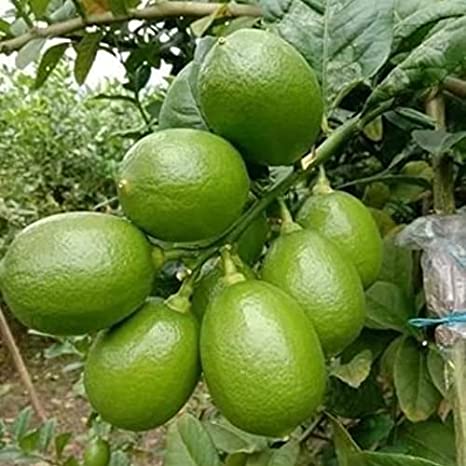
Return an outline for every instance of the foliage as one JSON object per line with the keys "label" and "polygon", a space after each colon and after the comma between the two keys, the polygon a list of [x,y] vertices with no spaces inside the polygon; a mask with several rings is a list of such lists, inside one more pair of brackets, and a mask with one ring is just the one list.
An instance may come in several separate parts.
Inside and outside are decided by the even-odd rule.
{"label": "foliage", "polygon": [[[277,217],[272,205],[278,195],[285,195],[294,213],[313,184],[313,168],[325,161],[327,173],[334,186],[351,191],[369,206],[384,235],[385,257],[379,279],[367,290],[368,318],[362,335],[329,365],[331,374],[325,410],[284,439],[267,439],[240,432],[212,411],[201,418],[187,414],[172,421],[167,438],[167,464],[244,466],[312,464],[350,466],[434,466],[456,464],[448,393],[444,379],[444,361],[434,349],[433,332],[413,329],[407,320],[427,314],[420,276],[419,256],[398,247],[394,239],[402,225],[431,212],[437,199],[448,192],[440,210],[444,213],[465,205],[465,110],[466,82],[461,80],[465,72],[466,10],[463,1],[399,0],[374,2],[367,0],[259,0],[262,18],[226,19],[225,6],[198,21],[184,14],[169,19],[149,18],[133,30],[123,22],[65,33],[65,46],[51,45],[38,36],[22,45],[17,56],[18,67],[40,59],[35,86],[44,85],[42,94],[30,94],[31,79],[15,78],[13,90],[2,96],[0,175],[12,185],[0,186],[0,198],[8,231],[52,211],[91,207],[113,196],[112,167],[122,154],[125,144],[109,135],[126,127],[135,138],[157,128],[161,99],[157,94],[142,111],[143,125],[136,122],[152,67],[158,68],[162,60],[173,65],[174,84],[161,111],[161,126],[205,127],[196,97],[197,72],[215,37],[224,35],[239,27],[266,27],[292,44],[316,70],[322,86],[326,107],[322,139],[306,168],[249,169],[257,200],[232,229],[212,243],[195,245],[184,252],[186,266],[200,266],[192,257],[194,248],[202,250],[201,258],[213,256],[221,244],[235,240],[253,219],[266,208],[271,217]],[[46,78],[71,45],[77,50],[73,77],[82,84],[99,48],[110,49],[122,59],[127,72],[124,92],[102,101],[74,99],[68,91],[69,75],[64,68]],[[41,18],[51,23],[110,8],[116,16],[129,11],[127,2],[23,1],[0,25],[5,41],[21,35]],[[183,251],[177,250],[175,260],[164,267],[168,275],[176,275]],[[447,108],[444,125],[437,112],[444,102]],[[440,160],[448,169],[446,174],[438,169]],[[447,85],[452,76],[460,87]]]}

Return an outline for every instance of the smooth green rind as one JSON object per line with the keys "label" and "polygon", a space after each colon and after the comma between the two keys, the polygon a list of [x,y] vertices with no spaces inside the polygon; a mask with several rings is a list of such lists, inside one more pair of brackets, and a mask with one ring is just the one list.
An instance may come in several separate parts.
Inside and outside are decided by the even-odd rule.
{"label": "smooth green rind", "polygon": [[202,113],[210,128],[216,133],[232,142],[240,151],[247,161],[259,164],[274,165],[291,165],[307,152],[315,142],[319,134],[323,111],[323,105],[319,85],[314,72],[301,55],[290,45],[278,36],[264,31],[249,29],[241,29],[219,40],[207,55],[200,68],[198,81],[199,99]]}
{"label": "smooth green rind", "polygon": [[303,227],[314,230],[333,242],[343,255],[355,265],[365,288],[369,287],[378,277],[382,263],[383,251],[383,242],[377,225],[369,210],[355,197],[345,192],[339,191],[334,191],[329,193],[312,195],[305,202],[298,213],[297,220]]}
{"label": "smooth green rind", "polygon": [[224,416],[233,424],[241,429],[254,434],[279,437],[287,434],[314,413],[323,400],[326,383],[325,363],[319,341],[310,321],[297,303],[285,293],[271,284],[256,280],[249,280],[229,286],[213,300],[204,317],[201,333],[201,357],[205,378],[214,402]]}
{"label": "smooth green rind", "polygon": [[330,241],[313,231],[301,230],[280,236],[274,241],[265,258],[262,270],[262,278],[284,290],[296,299],[312,320],[326,355],[336,355],[357,338],[363,327],[366,313],[364,294],[361,282],[354,266],[345,259]]}
{"label": "smooth green rind", "polygon": [[51,216],[34,223],[21,232],[14,240],[3,259],[2,294],[13,314],[25,325],[42,332],[61,335],[85,333],[108,327],[125,318],[139,307],[150,293],[154,277],[150,244],[141,232],[125,219],[110,215],[87,212],[75,212]]}
{"label": "smooth green rind", "polygon": [[249,180],[245,166],[240,155],[233,146],[218,136],[204,131],[178,128],[164,130],[147,136],[136,143],[125,156],[120,168],[118,178],[118,194],[124,212],[135,224],[154,237],[168,241],[195,241],[210,238],[221,234],[240,216],[247,199],[249,187]]}
{"label": "smooth green rind", "polygon": [[100,334],[89,352],[85,367],[84,378],[85,389],[91,404],[103,419],[116,426],[124,429],[138,431],[150,429],[165,423],[179,411],[191,395],[197,383],[200,372],[198,349],[198,325],[194,316],[189,312],[184,314],[169,309],[160,298],[153,298],[139,311],[127,320],[107,331]]}
{"label": "smooth green rind", "polygon": [[269,227],[266,215],[263,213],[254,220],[243,233],[238,240],[237,245],[237,253],[244,262],[251,265],[255,263],[260,257],[269,233]]}
{"label": "smooth green rind", "polygon": [[97,438],[92,440],[86,447],[83,454],[83,466],[107,466],[110,460],[111,454],[110,448],[108,442],[100,438]]}

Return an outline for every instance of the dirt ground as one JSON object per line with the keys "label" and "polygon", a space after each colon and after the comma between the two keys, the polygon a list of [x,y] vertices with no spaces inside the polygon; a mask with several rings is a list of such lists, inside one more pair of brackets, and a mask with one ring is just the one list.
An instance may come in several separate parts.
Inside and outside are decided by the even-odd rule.
{"label": "dirt ground", "polygon": [[[24,359],[29,370],[40,399],[46,411],[48,418],[56,418],[59,432],[72,432],[73,440],[67,448],[66,453],[75,455],[79,458],[86,440],[87,429],[86,424],[91,411],[89,405],[85,399],[77,394],[73,387],[79,379],[80,374],[79,370],[63,373],[64,366],[72,361],[76,361],[76,357],[64,356],[51,359],[45,359],[43,351],[54,342],[43,337],[30,335],[9,316],[7,316],[10,325]],[[10,356],[0,336],[0,417],[7,425],[12,423],[19,412],[25,407],[29,405],[28,395],[21,383]],[[164,444],[164,429],[158,429],[145,434],[130,436],[122,432],[112,433],[111,445],[120,445],[129,444],[134,447],[134,452],[131,456],[131,464],[135,466],[161,466]],[[39,420],[33,419],[36,426]],[[1,466],[11,466],[5,464]]]}

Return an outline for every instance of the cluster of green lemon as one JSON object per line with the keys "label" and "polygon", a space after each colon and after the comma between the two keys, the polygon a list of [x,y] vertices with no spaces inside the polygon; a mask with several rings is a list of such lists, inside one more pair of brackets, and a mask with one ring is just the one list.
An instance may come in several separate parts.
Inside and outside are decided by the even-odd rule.
{"label": "cluster of green lemon", "polygon": [[242,258],[223,249],[223,260],[211,262],[194,284],[188,279],[177,294],[165,299],[152,296],[155,276],[153,249],[148,237],[171,243],[200,241],[221,235],[240,217],[248,198],[249,180],[245,162],[266,165],[290,165],[299,159],[317,140],[323,110],[318,84],[311,68],[289,44],[268,32],[245,29],[223,38],[210,50],[199,70],[197,93],[204,118],[212,132],[179,128],[163,129],[137,142],[123,160],[117,180],[120,202],[127,219],[104,214],[80,212],[54,215],[29,226],[16,238],[0,265],[0,287],[5,300],[18,319],[28,326],[52,334],[77,334],[106,329],[98,334],[85,363],[85,386],[90,402],[106,421],[123,428],[142,431],[165,423],[179,411],[191,395],[202,372],[216,407],[236,426],[253,433],[276,437],[285,435],[311,415],[322,402],[326,385],[325,356],[338,354],[359,335],[365,321],[364,288],[376,279],[381,261],[381,239],[371,215],[357,199],[348,194],[331,190],[325,182],[318,183],[312,196],[302,205],[295,224],[283,204],[281,233],[269,246],[261,265],[251,269],[261,255],[269,232],[265,214],[257,218],[242,235],[236,249]]}

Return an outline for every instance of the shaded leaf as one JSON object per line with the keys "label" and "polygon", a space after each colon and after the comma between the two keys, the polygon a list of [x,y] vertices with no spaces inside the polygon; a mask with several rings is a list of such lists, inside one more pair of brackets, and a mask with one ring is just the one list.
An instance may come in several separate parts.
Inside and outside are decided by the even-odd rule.
{"label": "shaded leaf", "polygon": [[393,340],[389,346],[386,349],[381,359],[380,372],[382,376],[389,381],[392,382],[394,378],[394,368],[398,350],[404,339],[404,336],[399,336],[397,339]]}
{"label": "shaded leaf", "polygon": [[72,436],[71,432],[65,432],[56,436],[54,440],[55,450],[57,458],[61,458],[63,451],[69,442]]}
{"label": "shaded leaf", "polygon": [[220,466],[220,460],[211,438],[199,420],[189,414],[185,414],[170,426],[167,437],[167,447],[164,466],[177,466],[181,465],[186,466]]}
{"label": "shaded leaf", "polygon": [[248,455],[244,453],[238,453],[236,454],[228,455],[226,459],[225,460],[225,466],[246,466],[247,458],[248,460]]}
{"label": "shaded leaf", "polygon": [[212,25],[216,19],[218,19],[228,15],[228,4],[221,4],[209,15],[201,18],[191,23],[190,28],[193,33],[195,37],[202,37]]}
{"label": "shaded leaf", "polygon": [[9,464],[17,465],[18,464],[36,464],[41,459],[36,456],[26,453],[16,447],[12,446],[8,446],[0,450],[0,464],[8,465]]}
{"label": "shaded leaf", "polygon": [[7,34],[11,33],[10,32],[10,23],[9,23],[5,20],[0,18],[0,32]]}
{"label": "shaded leaf", "polygon": [[399,286],[405,293],[408,298],[412,296],[413,292],[413,267],[414,267],[412,251],[406,248],[396,245],[394,236],[387,236],[384,240],[383,260],[381,270],[379,274],[378,280],[395,284]]}
{"label": "shaded leaf", "polygon": [[406,455],[368,452],[362,452],[350,456],[347,466],[443,466],[421,458]]}
{"label": "shaded leaf", "polygon": [[21,48],[16,55],[16,59],[15,64],[19,69],[23,69],[29,64],[35,61],[39,56],[42,48],[45,44],[46,40],[45,38],[38,38],[30,41]]}
{"label": "shaded leaf", "polygon": [[345,428],[338,419],[329,414],[326,415],[329,417],[333,432],[333,440],[335,448],[339,466],[348,466],[348,460],[349,456],[353,453],[359,452],[360,450],[359,446],[355,443],[351,436]]}
{"label": "shaded leaf", "polygon": [[406,331],[407,323],[410,318],[413,317],[413,308],[411,303],[407,298],[403,290],[393,283],[381,281],[377,281],[366,291],[367,315],[366,325],[370,328],[379,329],[390,329],[402,332]]}
{"label": "shaded leaf", "polygon": [[38,429],[29,432],[22,436],[18,443],[23,451],[29,453],[34,451],[39,450],[39,446],[40,434]]}
{"label": "shaded leaf", "polygon": [[404,339],[399,348],[396,357],[394,369],[394,380],[396,392],[400,405],[401,409],[410,422],[417,422],[426,420],[436,411],[441,400],[441,395],[435,387],[432,381],[427,366],[426,353],[417,343],[415,339],[409,337]]}
{"label": "shaded leaf", "polygon": [[364,449],[375,449],[381,442],[385,442],[388,438],[392,430],[395,426],[395,422],[389,414],[382,413],[380,414],[376,414],[362,419],[357,426],[351,429],[350,433],[357,443],[359,445]]}
{"label": "shaded leaf", "polygon": [[432,154],[442,154],[452,149],[457,144],[466,139],[466,131],[454,133],[449,133],[443,129],[439,129],[437,130],[419,130],[413,131],[412,135],[417,144],[423,149]]}
{"label": "shaded leaf", "polygon": [[427,356],[427,365],[430,376],[435,386],[440,393],[446,398],[448,394],[446,383],[446,369],[444,360],[438,349],[430,347]]}
{"label": "shaded leaf", "polygon": [[82,4],[87,15],[97,14],[101,14],[106,12],[110,10],[109,0],[82,0]]}
{"label": "shaded leaf", "polygon": [[40,88],[44,83],[55,68],[60,60],[63,56],[69,45],[66,43],[62,43],[49,48],[46,51],[42,57],[38,69],[34,86],[35,90],[36,89]]}
{"label": "shaded leaf", "polygon": [[218,420],[205,423],[204,425],[218,450],[229,454],[236,453],[252,453],[264,450],[267,446],[267,441],[265,437],[258,436],[247,433],[237,428],[224,420]]}
{"label": "shaded leaf", "polygon": [[374,142],[379,142],[383,140],[383,120],[381,116],[379,116],[371,122],[364,127],[363,131],[365,136],[370,140]]}
{"label": "shaded leaf", "polygon": [[[406,203],[418,201],[423,195],[429,187],[423,186],[417,183],[409,183],[405,180],[392,184],[391,193],[391,198]],[[420,160],[407,163],[400,172],[400,174],[409,177],[421,178],[429,182],[433,179],[433,171],[431,166],[425,161]]]}
{"label": "shaded leaf", "polygon": [[94,61],[96,57],[102,35],[103,35],[101,31],[96,31],[98,32],[86,33],[86,34],[76,47],[77,55],[74,67],[74,75],[77,82],[80,86],[84,83]]}
{"label": "shaded leaf", "polygon": [[402,446],[408,454],[426,459],[437,463],[443,466],[456,466],[456,458],[455,435],[453,430],[440,422],[428,421],[415,424],[404,423],[397,432],[395,446]]}
{"label": "shaded leaf", "polygon": [[14,36],[18,36],[23,34],[27,32],[29,30],[29,26],[23,18],[19,18],[13,22],[10,27],[10,31]]}
{"label": "shaded leaf", "polygon": [[266,466],[296,466],[300,452],[300,448],[299,443],[294,441],[290,441],[278,449],[274,450]]}
{"label": "shaded leaf", "polygon": [[466,16],[446,23],[444,27],[430,37],[412,52],[376,87],[368,101],[367,108],[379,104],[408,91],[417,91],[431,87],[439,83],[454,71],[465,66],[466,62],[466,56],[464,52],[464,44],[466,40]]}
{"label": "shaded leaf", "polygon": [[354,388],[357,388],[366,380],[370,373],[373,360],[373,356],[371,350],[365,350],[358,354],[349,362],[345,364],[340,364],[332,368],[330,374],[336,377],[350,386]]}
{"label": "shaded leaf", "polygon": [[207,129],[207,126],[202,116],[199,108],[196,102],[192,89],[190,75],[193,65],[189,62],[177,76],[171,85],[163,103],[159,115],[159,129],[174,128],[184,128]]}

